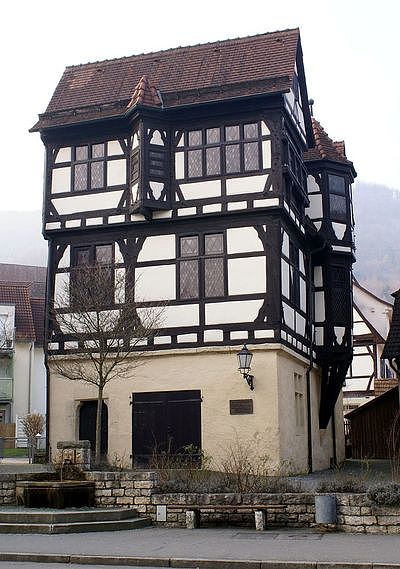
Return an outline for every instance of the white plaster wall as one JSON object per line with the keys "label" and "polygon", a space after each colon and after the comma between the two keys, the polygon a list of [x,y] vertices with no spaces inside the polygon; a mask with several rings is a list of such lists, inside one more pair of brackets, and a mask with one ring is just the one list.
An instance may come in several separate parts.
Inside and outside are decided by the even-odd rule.
{"label": "white plaster wall", "polygon": [[119,160],[112,160],[107,163],[107,185],[108,187],[117,185],[121,185],[126,184],[126,159],[121,159]]}
{"label": "white plaster wall", "polygon": [[35,345],[34,350],[33,373],[31,387],[31,407],[30,411],[34,413],[46,414],[46,371],[44,363],[44,352],[43,347]]}
{"label": "white plaster wall", "polygon": [[318,291],[314,293],[315,311],[315,318],[316,322],[324,322],[325,320],[325,299],[324,292],[322,291]]}
{"label": "white plaster wall", "polygon": [[176,152],[175,155],[175,177],[177,180],[185,178],[184,177],[184,152]]}
{"label": "white plaster wall", "polygon": [[166,306],[163,310],[163,321],[161,327],[164,328],[174,327],[197,326],[199,323],[199,308],[198,304],[191,304],[189,305]]}
{"label": "white plaster wall", "polygon": [[123,151],[120,144],[118,140],[114,140],[112,141],[108,141],[107,144],[107,155],[110,156],[120,155],[123,154]]}
{"label": "white plaster wall", "polygon": [[307,188],[309,193],[312,192],[320,192],[320,190],[319,186],[316,181],[315,177],[311,175],[308,175],[307,180]]}
{"label": "white plaster wall", "polygon": [[228,294],[231,295],[241,294],[264,293],[266,292],[266,261],[265,257],[246,257],[248,258],[232,259],[228,259]]}
{"label": "white plaster wall", "polygon": [[70,162],[71,160],[71,147],[63,147],[58,150],[55,161],[55,163]]}
{"label": "white plaster wall", "polygon": [[262,153],[263,169],[267,169],[271,168],[271,141],[269,140],[263,140],[262,143]]}
{"label": "white plaster wall", "polygon": [[12,408],[13,422],[15,422],[15,416],[25,416],[28,412],[29,373],[29,363],[31,342],[16,342],[13,360],[13,403]]}
{"label": "white plaster wall", "polygon": [[199,182],[180,184],[180,188],[183,194],[185,200],[199,199],[203,199],[211,197],[217,197],[221,196],[221,180],[211,180],[209,181]]}
{"label": "white plaster wall", "polygon": [[67,192],[71,192],[71,167],[65,167],[61,168],[54,168],[52,171],[52,176],[51,193],[55,194],[56,193]]}
{"label": "white plaster wall", "polygon": [[138,262],[143,262],[147,261],[171,259],[175,258],[176,253],[175,248],[175,235],[164,235],[160,236],[151,236],[146,238],[138,257]]}
{"label": "white plaster wall", "polygon": [[289,269],[289,265],[283,258],[281,261],[281,274],[282,290],[282,294],[287,298],[289,298],[290,294],[290,290]]}
{"label": "white plaster wall", "polygon": [[318,219],[323,217],[322,195],[319,193],[320,194],[315,194],[309,195],[310,204],[308,208],[305,209],[307,213],[311,219]]}
{"label": "white plaster wall", "polygon": [[176,296],[176,272],[175,265],[156,265],[158,266],[142,267],[135,269],[135,300],[140,302],[145,301],[154,301],[173,300]]}
{"label": "white plaster wall", "polygon": [[206,303],[205,308],[205,315],[206,325],[246,322],[253,322],[257,316],[263,302],[262,300],[247,300],[243,301],[236,301],[213,303]]}
{"label": "white plaster wall", "polygon": [[240,228],[232,228],[227,230],[227,250],[228,254],[263,251],[263,246],[256,230],[254,227],[242,227]]}
{"label": "white plaster wall", "polygon": [[76,213],[106,209],[116,209],[124,191],[120,190],[121,191],[105,191],[94,194],[78,195],[73,195],[63,198],[53,199],[52,202],[58,213],[62,215],[67,215],[72,213]]}
{"label": "white plaster wall", "polygon": [[226,191],[227,195],[245,194],[252,193],[256,193],[263,192],[268,175],[257,175],[255,176],[251,176],[234,178],[226,180]]}

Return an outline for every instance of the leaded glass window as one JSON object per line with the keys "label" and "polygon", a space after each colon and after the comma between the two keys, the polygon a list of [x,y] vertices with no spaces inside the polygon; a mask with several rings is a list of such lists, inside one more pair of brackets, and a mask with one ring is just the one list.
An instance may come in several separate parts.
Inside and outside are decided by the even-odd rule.
{"label": "leaded glass window", "polygon": [[221,129],[217,128],[206,129],[206,140],[207,144],[211,144],[220,142],[220,130]]}
{"label": "leaded glass window", "polygon": [[104,187],[104,165],[103,161],[99,161],[101,162],[93,162],[91,165],[91,188],[93,189],[100,188]]}
{"label": "leaded glass window", "polygon": [[225,147],[226,170],[227,173],[235,173],[240,172],[240,145],[230,145]]}
{"label": "leaded glass window", "polygon": [[328,174],[329,197],[330,209],[330,218],[334,221],[342,222],[346,223],[347,219],[347,207],[346,184],[345,178],[342,176]]}
{"label": "leaded glass window", "polygon": [[221,234],[209,234],[201,236],[186,236],[180,238],[179,284],[179,295],[181,299],[188,299],[199,298],[203,296],[206,298],[224,296],[225,292],[225,273],[224,240],[222,232]]}
{"label": "leaded glass window", "polygon": [[105,187],[107,157],[106,156],[106,143],[97,143],[99,144],[76,146],[73,155],[73,168],[72,191],[85,191],[89,189],[97,190]]}
{"label": "leaded glass window", "polygon": [[185,165],[185,178],[189,179],[243,173],[256,172],[262,169],[261,141],[270,139],[270,134],[262,135],[259,121],[254,123],[239,124],[220,127],[213,127],[188,131],[185,136],[186,146],[178,151]]}
{"label": "leaded glass window", "polygon": [[74,191],[83,191],[87,189],[87,166],[89,166],[86,163],[82,164],[76,164],[74,168]]}
{"label": "leaded glass window", "polygon": [[215,175],[220,174],[220,147],[212,147],[206,149],[206,171],[207,175]]}
{"label": "leaded glass window", "polygon": [[258,142],[254,142],[250,143],[244,143],[244,167],[245,171],[249,171],[256,170],[258,167],[259,155]]}
{"label": "leaded glass window", "polygon": [[188,152],[188,177],[190,178],[201,177],[203,172],[202,167],[202,150],[192,150]]}
{"label": "leaded glass window", "polygon": [[249,124],[245,124],[244,127],[244,138],[247,139],[251,139],[258,138],[258,123],[253,123]]}
{"label": "leaded glass window", "polygon": [[108,305],[114,301],[114,278],[113,255],[113,248],[112,244],[103,244],[99,245],[90,245],[83,247],[77,247],[72,249],[72,267],[70,277],[70,296],[72,304],[76,303],[77,294],[76,291],[81,287],[86,287],[90,285],[90,274],[86,271],[92,267],[98,266],[99,272],[93,272],[94,277],[93,285],[96,290],[101,290],[101,303]]}
{"label": "leaded glass window", "polygon": [[206,258],[204,267],[205,289],[205,297],[216,297],[224,295],[224,262],[223,258],[219,257],[217,258]]}

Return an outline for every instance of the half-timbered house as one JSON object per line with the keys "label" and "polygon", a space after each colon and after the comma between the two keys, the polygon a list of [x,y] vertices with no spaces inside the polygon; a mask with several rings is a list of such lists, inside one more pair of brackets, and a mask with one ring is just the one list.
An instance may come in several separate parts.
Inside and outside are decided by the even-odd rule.
{"label": "half-timbered house", "polygon": [[381,358],[387,336],[389,331],[392,313],[392,304],[378,297],[354,279],[353,284],[353,359],[348,371],[345,385],[343,389],[343,401],[345,413],[358,407],[393,386],[394,372],[388,361]]}
{"label": "half-timbered house", "polygon": [[[138,308],[162,301],[167,303],[160,332],[144,345],[146,365],[135,371],[131,379],[112,382],[106,392],[108,452],[132,457],[135,464],[146,462],[154,446],[175,451],[192,444],[216,458],[238,437],[270,457],[275,466],[288,461],[295,471],[323,468],[343,457],[343,423],[340,393],[351,358],[351,269],[353,257],[351,186],[356,171],[345,156],[343,143],[334,143],[310,114],[299,33],[296,29],[70,67],[65,71],[46,110],[32,130],[40,132],[46,151],[44,234],[49,244],[49,302],[69,280],[74,267],[99,261],[126,278],[126,289],[133,290]],[[87,386],[63,380],[51,371],[52,357],[73,357],[79,350],[79,339],[69,340],[50,326],[48,330],[50,442],[83,436],[95,395]],[[237,370],[236,355],[245,342],[253,354],[253,391]],[[108,309],[122,300],[111,297]]]}

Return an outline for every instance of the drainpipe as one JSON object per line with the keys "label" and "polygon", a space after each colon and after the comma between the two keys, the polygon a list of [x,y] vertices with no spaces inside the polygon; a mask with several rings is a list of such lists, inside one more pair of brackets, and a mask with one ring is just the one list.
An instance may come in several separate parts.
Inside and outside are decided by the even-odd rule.
{"label": "drainpipe", "polygon": [[337,465],[337,454],[336,435],[335,414],[335,409],[333,409],[332,416],[331,415],[332,431],[332,435],[333,455],[333,466],[336,467]]}
{"label": "drainpipe", "polygon": [[308,256],[308,270],[309,278],[308,295],[309,317],[308,329],[309,328],[310,347],[309,364],[306,373],[306,390],[307,412],[307,435],[308,457],[308,471],[310,474],[313,470],[312,422],[311,391],[311,372],[313,368],[313,350],[314,344],[313,331],[314,309],[313,279],[312,268],[312,255],[321,251],[326,248],[326,242],[322,246],[315,249],[310,250]]}
{"label": "drainpipe", "polygon": [[29,351],[29,361],[28,382],[28,398],[27,409],[29,415],[31,412],[31,397],[32,377],[32,363],[33,353],[34,343],[35,342],[31,341]]}
{"label": "drainpipe", "polygon": [[50,374],[48,362],[49,321],[50,291],[50,267],[52,267],[53,257],[50,241],[48,243],[48,251],[46,283],[45,309],[44,320],[44,336],[43,340],[44,356],[44,362],[46,373],[46,458],[48,462],[51,460],[50,454]]}

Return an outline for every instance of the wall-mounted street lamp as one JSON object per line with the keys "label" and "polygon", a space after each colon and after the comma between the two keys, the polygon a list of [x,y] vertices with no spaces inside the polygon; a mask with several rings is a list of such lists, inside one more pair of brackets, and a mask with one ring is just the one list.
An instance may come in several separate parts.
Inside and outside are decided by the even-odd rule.
{"label": "wall-mounted street lamp", "polygon": [[246,345],[244,345],[240,352],[237,354],[239,367],[238,366],[239,371],[243,376],[243,377],[249,386],[250,390],[254,390],[253,379],[254,381],[254,376],[249,373],[251,370],[251,363],[253,355],[248,349]]}

